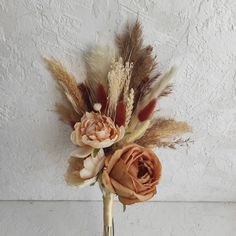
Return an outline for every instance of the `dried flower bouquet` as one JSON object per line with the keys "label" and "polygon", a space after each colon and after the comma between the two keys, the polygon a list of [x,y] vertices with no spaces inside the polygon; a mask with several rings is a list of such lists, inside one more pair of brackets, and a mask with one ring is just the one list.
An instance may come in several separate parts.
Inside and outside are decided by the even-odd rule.
{"label": "dried flower bouquet", "polygon": [[74,76],[67,72],[59,62],[53,59],[45,59],[49,69],[61,87],[67,101],[66,105],[62,104],[56,104],[56,110],[60,115],[62,120],[69,124],[73,129],[70,140],[78,147],[71,154],[68,170],[66,174],[66,181],[70,184],[78,186],[87,182],[92,183],[98,181],[103,194],[104,206],[104,236],[112,236],[112,211],[114,195],[118,195],[119,200],[124,206],[148,200],[156,194],[156,186],[159,182],[161,175],[161,164],[157,156],[150,148],[157,147],[165,147],[174,148],[178,145],[188,141],[175,138],[176,136],[191,131],[190,127],[187,123],[161,117],[155,117],[154,113],[157,102],[161,97],[168,96],[172,91],[173,86],[169,82],[175,72],[175,68],[171,68],[168,72],[162,75],[157,71],[155,59],[152,54],[152,45],[144,46],[141,26],[138,19],[132,27],[128,26],[125,32],[116,36],[116,48],[106,47],[96,47],[88,52],[86,58],[87,77],[83,83],[77,84]]}

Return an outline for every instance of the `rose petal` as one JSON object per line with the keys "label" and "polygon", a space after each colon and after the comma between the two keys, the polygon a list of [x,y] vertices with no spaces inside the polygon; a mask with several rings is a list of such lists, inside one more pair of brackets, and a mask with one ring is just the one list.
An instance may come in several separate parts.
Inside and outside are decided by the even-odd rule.
{"label": "rose petal", "polygon": [[140,146],[136,144],[131,144],[126,146],[121,149],[115,151],[110,157],[106,158],[105,162],[105,166],[102,177],[102,181],[105,187],[110,191],[119,195],[119,199],[122,203],[127,205],[142,201],[146,201],[155,195],[156,191],[156,185],[159,181],[161,174],[161,164],[154,152],[150,150]]}
{"label": "rose petal", "polygon": [[80,174],[79,173],[80,171],[83,167],[83,159],[79,159],[77,158],[71,157],[69,161],[69,166],[66,174],[65,175],[66,182],[71,185],[80,185],[85,183],[85,180],[81,178]]}

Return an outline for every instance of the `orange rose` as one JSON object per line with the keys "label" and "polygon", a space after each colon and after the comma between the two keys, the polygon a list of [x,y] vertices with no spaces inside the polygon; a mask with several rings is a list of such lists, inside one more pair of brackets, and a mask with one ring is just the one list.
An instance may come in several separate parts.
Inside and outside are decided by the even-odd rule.
{"label": "orange rose", "polygon": [[114,193],[118,194],[120,201],[125,205],[129,205],[138,202],[145,201],[153,197],[156,193],[156,185],[158,184],[161,174],[161,164],[155,153],[148,149],[142,147],[136,144],[131,144],[118,150],[112,155],[106,158],[104,170],[102,176],[102,181],[105,187],[110,191]]}

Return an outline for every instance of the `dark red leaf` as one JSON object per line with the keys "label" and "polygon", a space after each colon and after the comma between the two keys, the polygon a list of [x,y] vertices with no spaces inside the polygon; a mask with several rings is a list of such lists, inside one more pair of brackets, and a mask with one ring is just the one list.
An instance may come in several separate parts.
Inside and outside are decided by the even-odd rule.
{"label": "dark red leaf", "polygon": [[125,124],[126,112],[125,104],[124,101],[119,101],[121,102],[118,102],[116,110],[116,114],[115,123],[119,126],[121,126]]}
{"label": "dark red leaf", "polygon": [[74,126],[76,123],[76,121],[70,121],[70,125],[73,130],[74,130]]}
{"label": "dark red leaf", "polygon": [[106,108],[107,104],[107,96],[104,88],[102,84],[100,84],[98,85],[97,94],[97,98],[98,102],[102,105],[101,112],[104,112]]}
{"label": "dark red leaf", "polygon": [[144,122],[142,121],[146,121],[149,118],[153,111],[156,105],[157,99],[155,98],[153,99],[139,112],[138,117],[139,121]]}

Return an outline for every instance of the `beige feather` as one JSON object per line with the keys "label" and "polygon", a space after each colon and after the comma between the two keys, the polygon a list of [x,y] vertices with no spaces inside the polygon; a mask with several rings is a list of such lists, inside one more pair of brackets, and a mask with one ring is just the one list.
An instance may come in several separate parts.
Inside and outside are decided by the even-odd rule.
{"label": "beige feather", "polygon": [[79,114],[83,114],[87,109],[86,103],[85,102],[83,98],[83,95],[77,85],[77,83],[73,75],[67,72],[65,68],[62,65],[62,64],[54,59],[50,59],[44,58],[44,59],[48,66],[49,70],[50,70],[54,77],[61,86],[62,87],[67,98],[69,100],[73,107],[75,111]]}

